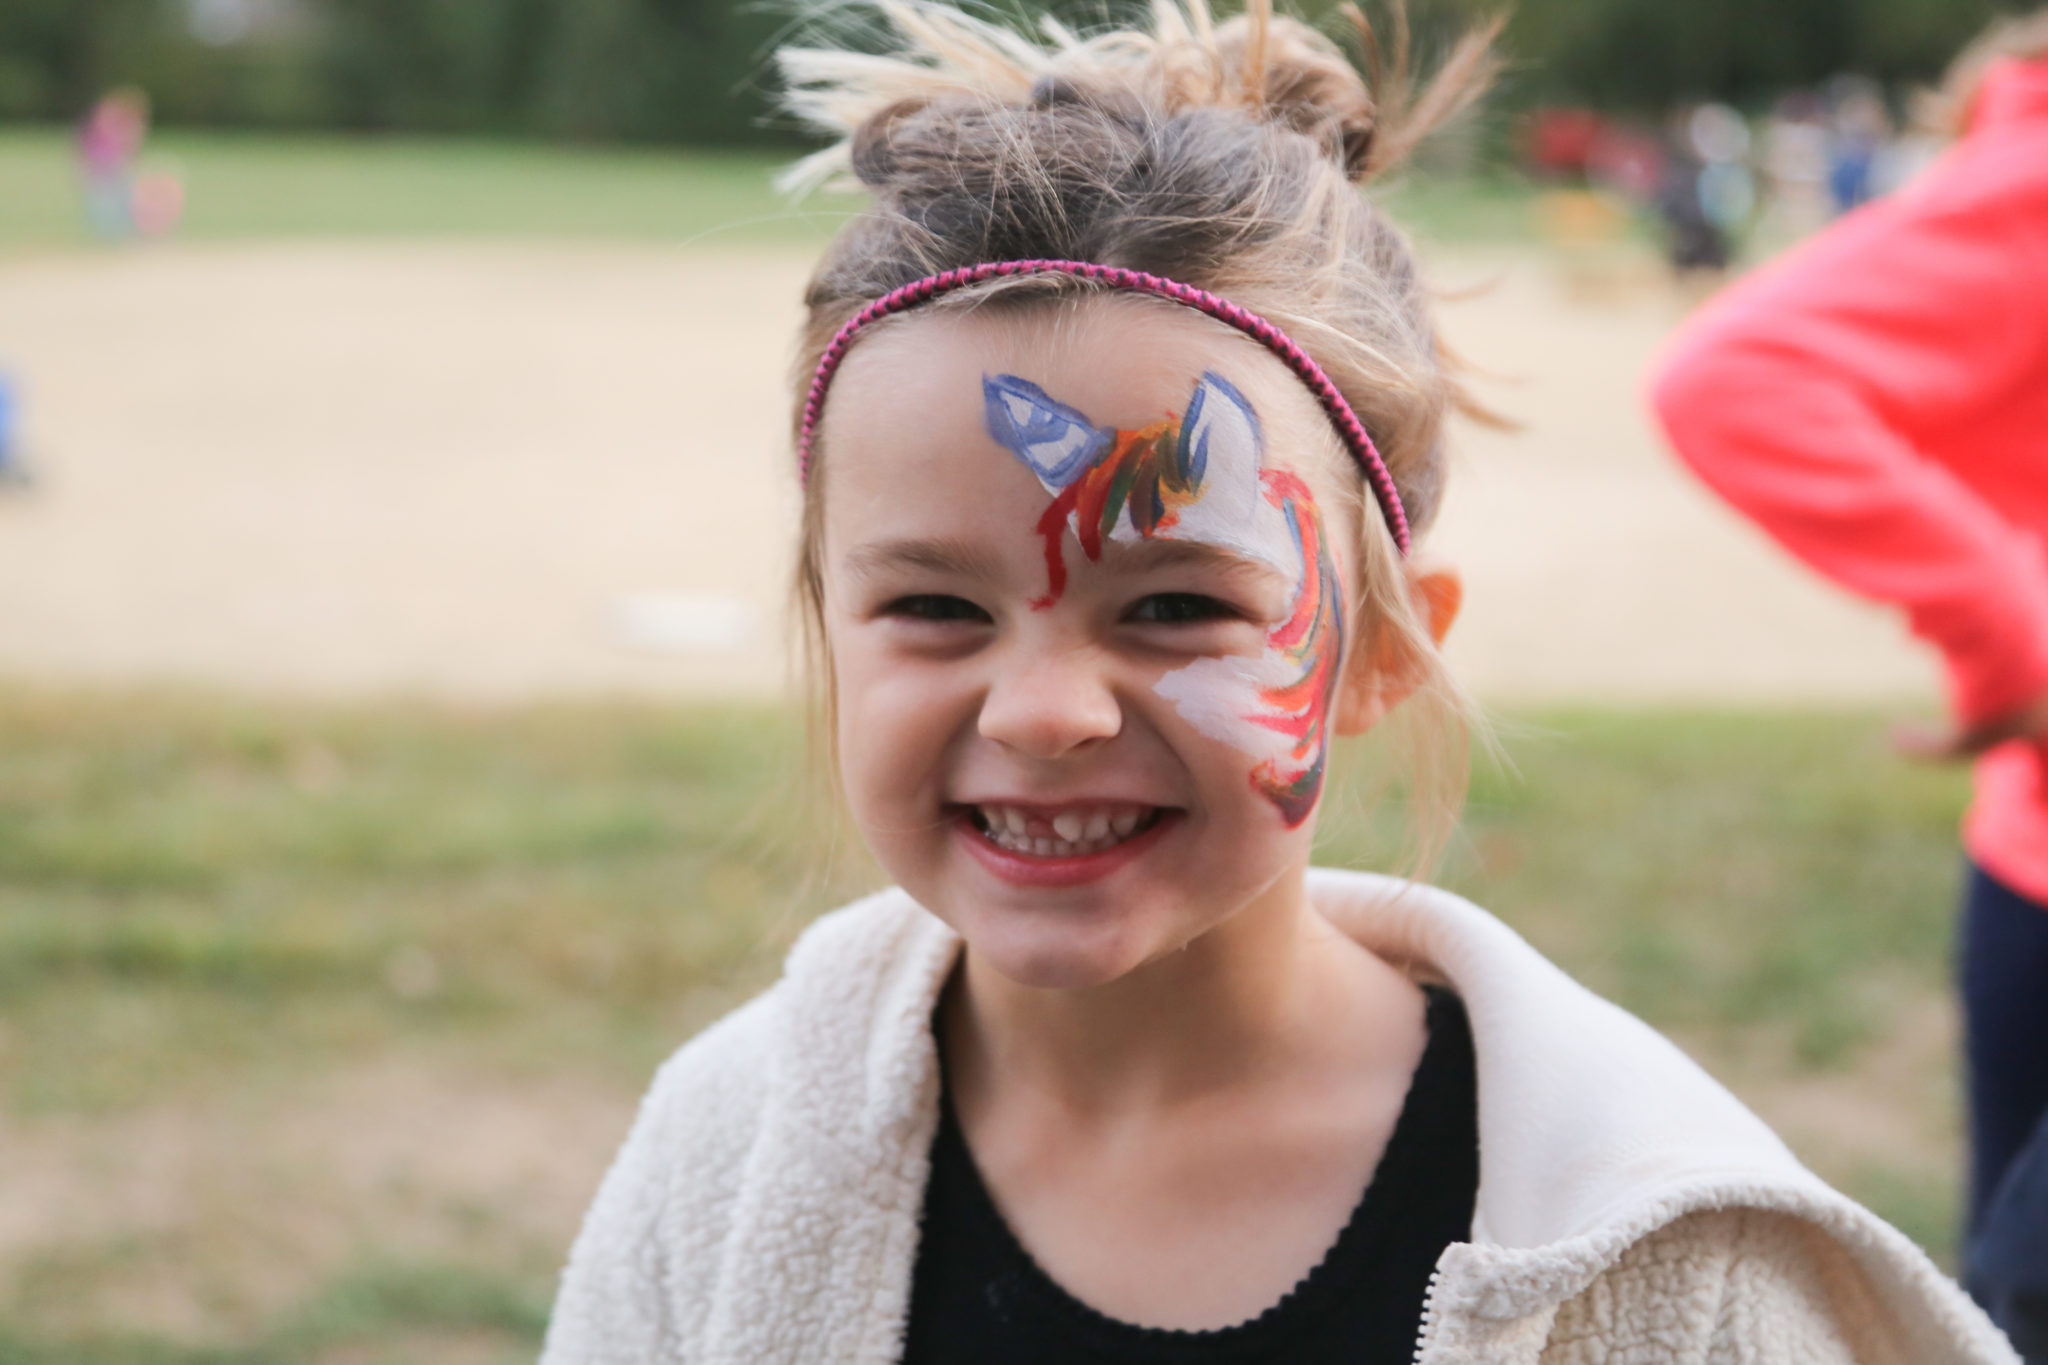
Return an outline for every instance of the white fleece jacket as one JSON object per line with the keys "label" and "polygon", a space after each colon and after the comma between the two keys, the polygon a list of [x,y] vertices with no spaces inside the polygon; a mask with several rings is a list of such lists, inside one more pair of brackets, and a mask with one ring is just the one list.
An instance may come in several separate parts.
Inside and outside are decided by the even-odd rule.
{"label": "white fleece jacket", "polygon": [[[1470,1016],[1478,1067],[1481,1175],[1471,1241],[1450,1246],[1440,1259],[1417,1342],[1417,1365],[1979,1365],[2018,1359],[1976,1307],[1908,1239],[1810,1174],[1754,1115],[1651,1028],[1580,987],[1484,910],[1440,890],[1362,874],[1314,870],[1309,889],[1319,911],[1376,953],[1457,990]],[[696,1365],[882,1365],[899,1360],[940,1083],[929,1021],[959,939],[898,890],[827,915],[801,937],[777,985],[688,1043],[663,1067],[574,1244],[548,1333],[543,1365],[676,1361]]]}

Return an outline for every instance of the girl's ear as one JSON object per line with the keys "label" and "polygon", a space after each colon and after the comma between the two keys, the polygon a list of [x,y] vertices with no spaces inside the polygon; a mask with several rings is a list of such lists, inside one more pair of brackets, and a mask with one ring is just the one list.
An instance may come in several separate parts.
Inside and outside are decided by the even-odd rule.
{"label": "girl's ear", "polygon": [[[1409,696],[1419,681],[1398,640],[1389,632],[1381,634],[1371,649],[1357,650],[1347,664],[1336,707],[1335,728],[1340,735],[1364,734]],[[1462,606],[1464,590],[1461,576],[1449,566],[1411,569],[1408,588],[1414,608],[1428,629],[1434,643],[1440,647]]]}

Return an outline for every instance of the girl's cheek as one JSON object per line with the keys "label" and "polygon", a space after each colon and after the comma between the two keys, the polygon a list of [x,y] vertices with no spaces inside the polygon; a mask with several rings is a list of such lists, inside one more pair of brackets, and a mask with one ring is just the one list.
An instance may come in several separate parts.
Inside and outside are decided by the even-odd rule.
{"label": "girl's cheek", "polygon": [[886,802],[889,792],[902,782],[893,770],[906,758],[906,729],[929,703],[919,699],[931,690],[916,667],[903,667],[880,634],[867,625],[856,625],[830,638],[833,667],[833,701],[842,784],[856,815],[864,821],[870,808]]}
{"label": "girl's cheek", "polygon": [[984,670],[968,660],[901,646],[884,631],[863,630],[850,648],[835,656],[835,704],[842,755],[866,754],[865,765],[878,770],[917,771],[929,768],[976,712]]}
{"label": "girl's cheek", "polygon": [[1327,754],[1328,726],[1343,650],[1344,603],[1341,583],[1313,497],[1303,480],[1286,471],[1263,470],[1260,478],[1270,506],[1285,529],[1296,582],[1287,618],[1267,632],[1262,651],[1255,657],[1206,657],[1163,676],[1154,688],[1199,733],[1251,756],[1250,786],[1275,806],[1287,828],[1301,826],[1319,801]]}

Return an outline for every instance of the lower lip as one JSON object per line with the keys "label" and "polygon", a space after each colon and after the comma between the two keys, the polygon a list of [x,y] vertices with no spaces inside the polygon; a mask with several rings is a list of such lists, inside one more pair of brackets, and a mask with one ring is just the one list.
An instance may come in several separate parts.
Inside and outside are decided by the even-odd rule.
{"label": "lower lip", "polygon": [[969,852],[997,877],[1013,885],[1033,887],[1054,887],[1084,884],[1104,878],[1142,854],[1157,842],[1177,817],[1177,811],[1162,811],[1149,829],[1103,851],[1066,857],[1043,857],[1018,853],[997,845],[984,836],[966,812],[955,820],[956,833],[966,842]]}

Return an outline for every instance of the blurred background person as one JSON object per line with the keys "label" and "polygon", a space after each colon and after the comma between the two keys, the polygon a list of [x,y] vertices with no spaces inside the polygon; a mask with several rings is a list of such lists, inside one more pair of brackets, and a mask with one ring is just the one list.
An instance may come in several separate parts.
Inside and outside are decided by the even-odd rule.
{"label": "blurred background person", "polygon": [[1881,191],[1880,166],[1883,154],[1891,139],[1892,123],[1879,85],[1865,76],[1842,76],[1830,83],[1831,130],[1827,146],[1828,169],[1827,182],[1835,213],[1843,214],[1866,203]]}
{"label": "blurred background person", "polygon": [[139,159],[150,128],[150,106],[147,94],[135,87],[122,87],[105,94],[95,103],[80,125],[76,146],[80,179],[88,223],[95,235],[114,242],[135,236],[158,237],[173,228],[183,213],[183,182],[173,170],[140,168]]}
{"label": "blurred background person", "polygon": [[125,87],[107,93],[94,104],[80,125],[76,146],[80,179],[88,223],[97,236],[110,240],[123,239],[135,233],[134,200],[136,161],[148,133],[149,111],[147,96],[137,88]]}
{"label": "blurred background person", "polygon": [[1686,118],[1686,137],[1701,166],[1696,191],[1704,217],[1715,226],[1730,249],[1742,239],[1757,205],[1756,182],[1748,162],[1752,141],[1748,124],[1734,108],[1715,101],[1697,105]]}
{"label": "blurred background person", "polygon": [[18,409],[13,380],[6,371],[0,369],[0,491],[25,486],[31,481],[21,450]]}
{"label": "blurred background person", "polygon": [[1680,277],[1696,272],[1719,273],[1729,265],[1732,251],[1731,230],[1747,215],[1754,197],[1742,160],[1749,147],[1748,132],[1739,115],[1724,105],[1702,104],[1679,111],[1669,126],[1663,178],[1655,203],[1663,228],[1666,259]]}
{"label": "blurred background person", "polygon": [[[2048,400],[2048,11],[1997,28],[1958,60],[1946,89],[1958,143],[1910,190],[1861,209],[1723,294],[1679,335],[1653,382],[1653,403],[1675,448],[1707,483],[1809,564],[1855,592],[1904,608],[1913,630],[1944,656],[1955,720],[1941,733],[1900,732],[1900,747],[1923,758],[1976,761],[1976,797],[1963,829],[1969,863],[1960,941],[1971,1149],[1966,1254],[1970,1286],[2033,1361],[2048,1359],[2048,876]],[[1852,91],[1831,182],[1845,206],[1868,194],[1868,169],[1843,168],[1874,145],[1883,106]]]}
{"label": "blurred background person", "polygon": [[1831,208],[1827,185],[1829,165],[1825,102],[1809,90],[1795,90],[1779,98],[1765,126],[1761,160],[1768,193],[1766,216],[1775,232],[1788,241],[1800,239],[1827,223]]}

